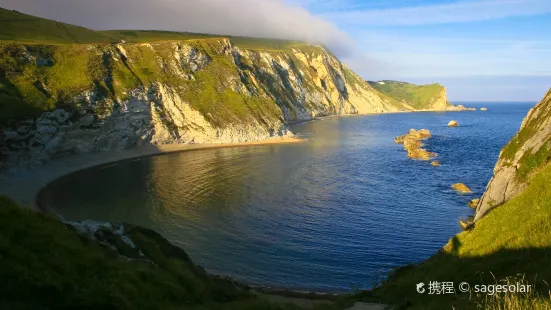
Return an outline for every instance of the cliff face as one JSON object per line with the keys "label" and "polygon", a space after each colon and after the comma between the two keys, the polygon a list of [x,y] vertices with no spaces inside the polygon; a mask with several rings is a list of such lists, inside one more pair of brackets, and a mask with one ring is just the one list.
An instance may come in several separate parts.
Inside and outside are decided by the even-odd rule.
{"label": "cliff face", "polygon": [[500,205],[521,193],[529,184],[532,176],[549,162],[551,155],[551,89],[546,95],[541,102],[531,109],[523,121],[520,130],[513,138],[503,149],[494,170],[494,175],[487,186],[486,190],[479,203],[476,210],[475,221],[479,220],[492,209]]}
{"label": "cliff face", "polygon": [[307,119],[318,116],[396,111],[412,109],[379,93],[323,48],[304,44],[286,50],[268,51],[241,49],[225,38],[153,43],[74,45],[40,45],[8,44],[0,45],[0,78],[2,85],[0,108],[3,127],[0,138],[0,169],[15,166],[37,165],[57,154],[113,150],[148,144],[241,142],[291,134],[287,122]]}

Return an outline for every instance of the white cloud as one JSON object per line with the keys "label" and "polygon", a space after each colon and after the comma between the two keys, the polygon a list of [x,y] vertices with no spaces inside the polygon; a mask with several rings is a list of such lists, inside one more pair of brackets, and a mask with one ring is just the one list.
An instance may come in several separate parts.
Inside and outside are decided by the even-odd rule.
{"label": "white cloud", "polygon": [[337,12],[324,14],[324,16],[334,21],[345,24],[372,25],[380,26],[389,25],[416,25],[458,23],[492,20],[518,16],[533,16],[551,13],[551,1],[547,0],[469,0],[443,4],[402,7],[389,9],[359,10]]}
{"label": "white cloud", "polygon": [[100,30],[111,29],[149,29],[196,32],[248,36],[293,39],[325,44],[339,55],[349,52],[352,45],[348,36],[333,24],[310,13],[302,7],[278,0],[118,0],[0,0],[0,6],[21,11],[26,13]]}

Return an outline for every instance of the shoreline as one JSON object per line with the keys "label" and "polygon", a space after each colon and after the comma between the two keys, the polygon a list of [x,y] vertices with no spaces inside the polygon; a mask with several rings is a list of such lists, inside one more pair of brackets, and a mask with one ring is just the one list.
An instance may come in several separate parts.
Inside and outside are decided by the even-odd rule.
{"label": "shoreline", "polygon": [[0,173],[0,195],[8,196],[22,206],[33,211],[44,212],[49,212],[40,206],[40,194],[50,183],[69,175],[87,169],[110,165],[129,160],[134,160],[154,156],[197,150],[253,146],[262,146],[278,144],[286,144],[306,142],[307,140],[293,136],[291,137],[277,137],[254,141],[231,143],[185,144],[150,145],[117,151],[97,152],[65,155],[53,158],[40,167],[19,172],[14,174],[7,171]]}
{"label": "shoreline", "polygon": [[465,108],[467,109],[457,110],[450,109],[448,110],[436,110],[426,109],[418,110],[396,111],[392,111],[376,112],[366,113],[344,114],[339,114],[313,117],[306,119],[291,121],[286,121],[289,126],[298,125],[304,123],[315,121],[341,117],[362,116],[380,115],[389,114],[415,113],[423,112],[428,113],[436,112],[436,113],[459,112],[474,112],[479,110],[475,108]]}

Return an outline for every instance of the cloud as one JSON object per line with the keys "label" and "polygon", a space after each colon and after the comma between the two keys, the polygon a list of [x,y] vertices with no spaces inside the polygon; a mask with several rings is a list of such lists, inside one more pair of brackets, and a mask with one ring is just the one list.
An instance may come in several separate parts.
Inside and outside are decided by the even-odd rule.
{"label": "cloud", "polygon": [[370,25],[381,26],[400,25],[398,26],[458,23],[493,20],[511,17],[528,16],[533,16],[551,13],[551,1],[547,0],[469,0],[442,4],[430,5],[423,5],[385,9],[379,9],[357,10],[328,13],[324,14],[323,16],[333,21],[345,24]]}
{"label": "cloud", "polygon": [[303,40],[313,43],[327,45],[336,55],[344,55],[353,49],[350,38],[333,24],[310,13],[299,5],[277,0],[111,0],[0,0],[0,6],[43,17],[79,25],[98,30],[117,29],[165,30],[276,38]]}

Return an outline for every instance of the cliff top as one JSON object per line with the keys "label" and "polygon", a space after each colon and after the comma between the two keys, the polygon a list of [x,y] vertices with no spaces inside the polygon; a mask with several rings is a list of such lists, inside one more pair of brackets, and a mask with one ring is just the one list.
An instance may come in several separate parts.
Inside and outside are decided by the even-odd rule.
{"label": "cliff top", "polygon": [[67,44],[102,44],[126,42],[131,43],[140,43],[165,41],[227,38],[240,48],[256,50],[288,50],[294,47],[303,47],[311,45],[300,41],[266,38],[259,38],[210,34],[153,30],[121,30],[97,31],[78,26],[55,21],[6,9],[0,8],[0,42],[14,42],[32,44],[46,44],[50,45]]}

